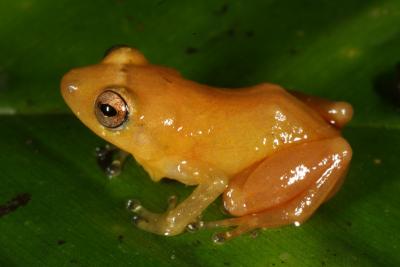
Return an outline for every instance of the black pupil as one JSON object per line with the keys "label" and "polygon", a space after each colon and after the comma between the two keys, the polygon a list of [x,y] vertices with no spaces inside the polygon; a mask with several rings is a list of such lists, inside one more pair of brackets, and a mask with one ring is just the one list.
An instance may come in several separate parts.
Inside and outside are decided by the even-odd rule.
{"label": "black pupil", "polygon": [[105,116],[109,117],[113,117],[113,116],[117,115],[117,113],[116,109],[111,106],[107,104],[101,104],[100,107],[100,109],[104,115]]}

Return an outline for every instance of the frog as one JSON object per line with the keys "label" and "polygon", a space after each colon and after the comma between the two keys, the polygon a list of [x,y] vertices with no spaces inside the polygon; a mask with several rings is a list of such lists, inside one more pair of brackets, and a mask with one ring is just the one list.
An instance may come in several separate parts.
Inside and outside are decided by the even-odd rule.
{"label": "frog", "polygon": [[[352,156],[351,145],[342,137],[341,130],[353,117],[352,105],[343,101],[334,101],[289,90],[272,83],[264,83],[242,88],[230,88],[214,87],[186,79],[174,69],[150,63],[141,51],[128,46],[120,46],[109,51],[99,63],[72,69],[63,76],[61,83],[61,94],[71,110],[89,129],[102,138],[133,157],[146,171],[154,182],[167,178],[195,188],[185,200],[178,202],[176,197],[171,197],[165,212],[157,213],[147,209],[137,200],[130,201],[129,207],[138,228],[158,235],[173,236],[189,230],[225,228],[212,237],[217,242],[222,242],[257,229],[267,229],[290,225],[298,226],[304,223],[316,210],[339,190],[347,174]],[[201,217],[206,208],[220,197],[230,217],[213,221],[203,221]]]}

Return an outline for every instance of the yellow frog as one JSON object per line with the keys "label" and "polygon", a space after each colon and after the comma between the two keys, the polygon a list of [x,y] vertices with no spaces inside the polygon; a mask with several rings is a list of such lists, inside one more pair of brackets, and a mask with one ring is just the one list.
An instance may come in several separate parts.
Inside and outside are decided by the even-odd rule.
{"label": "yellow frog", "polygon": [[[332,102],[294,92],[289,92],[277,85],[265,83],[250,87],[233,90],[208,86],[184,79],[176,70],[150,64],[138,50],[128,47],[120,47],[110,51],[99,64],[72,70],[63,77],[60,90],[66,102],[75,114],[84,124],[101,137],[130,154],[144,167],[154,181],[167,177],[197,187],[187,199],[178,204],[173,200],[165,213],[159,214],[148,211],[137,202],[131,202],[131,209],[136,215],[136,224],[141,229],[161,235],[177,235],[189,227],[231,227],[231,230],[215,235],[215,241],[222,241],[253,229],[276,227],[288,224],[298,225],[311,216],[322,203],[328,199],[339,189],[346,174],[352,155],[351,146],[341,137],[340,128],[352,119],[352,106],[345,102]],[[236,217],[212,222],[198,222],[199,215],[221,194],[227,211]]]}

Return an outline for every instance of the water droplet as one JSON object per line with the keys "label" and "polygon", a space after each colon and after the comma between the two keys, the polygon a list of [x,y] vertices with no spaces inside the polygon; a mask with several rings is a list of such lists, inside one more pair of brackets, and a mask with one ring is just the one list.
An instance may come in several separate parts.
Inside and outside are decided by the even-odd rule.
{"label": "water droplet", "polygon": [[136,226],[139,222],[140,221],[143,219],[138,215],[134,215],[132,218],[132,221]]}
{"label": "water droplet", "polygon": [[110,178],[112,178],[119,175],[121,172],[121,167],[122,165],[120,161],[118,160],[114,160],[111,164],[111,165],[106,167],[105,171],[106,175]]}
{"label": "water droplet", "polygon": [[204,222],[202,221],[197,221],[199,222],[194,222],[187,225],[186,227],[186,231],[190,233],[193,233],[197,231],[203,227],[204,227]]}
{"label": "water droplet", "polygon": [[173,251],[173,255],[172,253],[170,257],[172,259],[170,260],[175,260],[176,258],[176,256]]}
{"label": "water droplet", "polygon": [[173,125],[174,121],[172,118],[167,118],[169,119],[165,119],[163,122],[164,127],[165,126],[169,126]]}
{"label": "water droplet", "polygon": [[218,234],[214,234],[212,238],[212,241],[216,244],[222,244],[226,241],[226,237],[225,233],[216,233]]}

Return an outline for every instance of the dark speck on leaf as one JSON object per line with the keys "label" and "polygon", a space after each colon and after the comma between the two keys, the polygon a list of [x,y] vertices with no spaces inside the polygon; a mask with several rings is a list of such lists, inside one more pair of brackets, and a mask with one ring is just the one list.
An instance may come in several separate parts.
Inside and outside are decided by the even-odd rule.
{"label": "dark speck on leaf", "polygon": [[299,50],[295,48],[291,48],[289,51],[289,52],[291,55],[295,55],[299,53]]}
{"label": "dark speck on leaf", "polygon": [[352,222],[351,221],[347,221],[346,224],[349,228],[350,227],[352,226]]}
{"label": "dark speck on leaf", "polygon": [[246,31],[245,33],[248,38],[249,36],[249,38],[254,36],[254,31],[250,30],[251,31]]}
{"label": "dark speck on leaf", "polygon": [[119,235],[118,238],[118,240],[121,244],[123,242],[124,238],[124,236],[123,235]]}
{"label": "dark speck on leaf", "polygon": [[232,28],[227,31],[228,36],[233,37],[234,37],[236,32],[235,29]]}
{"label": "dark speck on leaf", "polygon": [[71,259],[70,262],[72,264],[78,264],[79,263],[78,260],[75,259]]}
{"label": "dark speck on leaf", "polygon": [[20,207],[22,207],[26,205],[30,202],[31,198],[31,195],[28,193],[23,193],[18,195],[12,199],[6,202],[5,204],[1,205],[0,206],[0,217],[4,216],[16,210]]}
{"label": "dark speck on leaf", "polygon": [[225,4],[221,6],[218,10],[214,12],[215,14],[216,15],[221,16],[225,14],[226,14],[229,9],[229,5],[226,3]]}
{"label": "dark speck on leaf", "polygon": [[194,246],[198,246],[202,244],[201,243],[199,240],[195,240],[193,243]]}
{"label": "dark speck on leaf", "polygon": [[59,245],[62,245],[66,243],[66,241],[65,240],[61,240],[61,239],[57,241],[58,246]]}
{"label": "dark speck on leaf", "polygon": [[198,52],[198,49],[193,47],[188,47],[188,49],[187,47],[185,51],[186,53],[187,54],[194,54]]}
{"label": "dark speck on leaf", "polygon": [[226,266],[230,266],[230,264],[231,263],[227,262],[222,263]]}

